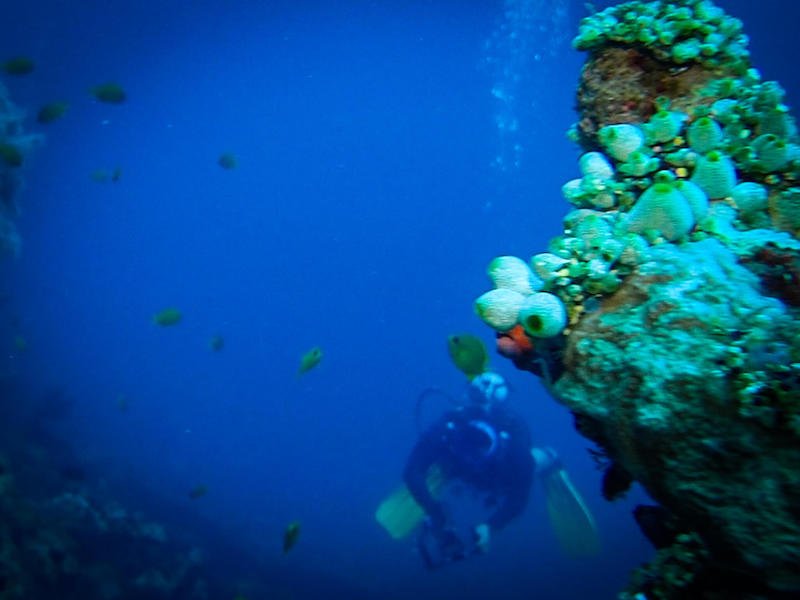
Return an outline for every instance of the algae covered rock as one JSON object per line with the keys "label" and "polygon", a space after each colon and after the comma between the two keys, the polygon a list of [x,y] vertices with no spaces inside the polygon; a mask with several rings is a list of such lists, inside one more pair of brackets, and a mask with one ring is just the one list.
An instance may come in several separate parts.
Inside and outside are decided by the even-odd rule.
{"label": "algae covered rock", "polygon": [[607,297],[594,312],[581,319],[567,340],[564,374],[555,382],[554,393],[584,424],[583,429],[657,499],[696,531],[711,547],[725,548],[730,567],[754,573],[779,588],[796,586],[797,565],[800,560],[800,522],[797,518],[800,478],[792,465],[800,464],[797,396],[800,386],[782,394],[768,382],[797,379],[800,365],[792,366],[799,353],[797,316],[777,298],[762,295],[760,279],[738,262],[738,256],[715,239],[676,246],[665,244],[651,249],[649,257],[614,295]]}
{"label": "algae covered rock", "polygon": [[[595,442],[604,467],[603,494],[609,501],[621,497],[634,480],[640,483],[660,506],[655,511],[638,511],[637,521],[659,550],[655,560],[635,573],[622,599],[793,597],[800,592],[800,266],[800,138],[780,84],[764,80],[751,65],[742,23],[709,0],[627,1],[585,18],[573,46],[589,53],[578,84],[578,121],[571,133],[596,168],[588,169],[585,157],[577,167],[583,176],[563,186],[564,197],[573,205],[564,218],[564,230],[545,248],[532,248],[532,267],[544,284],[538,293],[556,296],[564,306],[565,326],[542,339],[525,330],[522,304],[511,307],[502,328],[485,319],[497,332],[498,350],[518,367],[540,376],[555,399],[572,410],[578,432]],[[662,513],[671,525],[652,538],[646,521]]]}

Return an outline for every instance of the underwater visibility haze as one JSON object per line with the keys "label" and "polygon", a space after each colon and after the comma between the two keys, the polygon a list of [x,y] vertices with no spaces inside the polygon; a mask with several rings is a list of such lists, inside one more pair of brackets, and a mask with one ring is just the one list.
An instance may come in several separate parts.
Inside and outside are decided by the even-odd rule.
{"label": "underwater visibility haze", "polygon": [[[800,95],[796,64],[798,7],[785,0],[685,0],[625,3],[540,0],[365,2],[159,2],[35,0],[6,6],[0,37],[0,441],[0,598],[288,598],[542,598],[734,598],[720,581],[730,576],[742,599],[800,594],[800,536],[796,508],[800,484],[791,466],[800,447],[800,354],[795,337],[800,303],[800,147],[791,111]],[[576,557],[562,543],[549,487],[535,480],[524,514],[491,536],[488,553],[426,570],[413,534],[395,541],[375,516],[380,504],[402,484],[407,457],[422,430],[467,393],[470,380],[489,370],[507,378],[510,405],[529,425],[534,446],[555,448],[598,537],[599,549]],[[733,495],[762,484],[768,489],[752,515],[772,514],[739,536]],[[480,341],[489,355],[458,355],[451,336]],[[698,288],[689,305],[694,321],[664,318]],[[747,465],[752,479],[733,477],[738,465]],[[718,438],[693,426],[706,419]],[[731,511],[707,512],[715,498]],[[703,397],[689,410],[678,402]],[[654,543],[653,528],[670,539]]]}

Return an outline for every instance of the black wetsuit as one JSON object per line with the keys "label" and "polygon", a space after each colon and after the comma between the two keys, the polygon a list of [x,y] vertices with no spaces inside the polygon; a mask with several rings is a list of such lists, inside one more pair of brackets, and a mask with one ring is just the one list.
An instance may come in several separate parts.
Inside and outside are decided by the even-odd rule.
{"label": "black wetsuit", "polygon": [[[417,502],[438,526],[444,525],[446,518],[443,507],[431,494],[427,485],[428,470],[434,464],[438,464],[448,479],[457,479],[493,497],[497,502],[497,507],[486,523],[493,529],[500,529],[525,510],[532,482],[535,465],[531,453],[531,438],[529,430],[522,418],[501,406],[493,408],[488,412],[477,406],[472,405],[459,410],[447,412],[422,435],[410,454],[404,473],[404,479],[407,487]],[[457,454],[454,441],[459,428],[466,427],[469,422],[479,420],[491,426],[497,434],[497,447],[490,457],[479,463],[472,462]]]}

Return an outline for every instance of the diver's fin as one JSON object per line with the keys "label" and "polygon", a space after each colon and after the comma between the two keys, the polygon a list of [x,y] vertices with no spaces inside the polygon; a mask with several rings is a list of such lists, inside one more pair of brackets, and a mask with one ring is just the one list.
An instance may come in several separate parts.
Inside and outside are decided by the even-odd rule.
{"label": "diver's fin", "polygon": [[[425,511],[416,502],[407,488],[403,485],[398,488],[385,499],[381,503],[375,513],[375,517],[379,524],[395,539],[405,538],[421,524],[425,517]],[[444,482],[441,470],[436,464],[429,469],[427,480],[428,486],[434,496],[438,496]]]}
{"label": "diver's fin", "polygon": [[574,558],[597,555],[600,550],[600,542],[594,518],[579,493],[575,488],[565,470],[559,467],[543,475],[542,480],[546,496],[547,508],[550,522],[562,548],[567,555]]}
{"label": "diver's fin", "polygon": [[424,519],[425,514],[422,508],[416,503],[408,490],[405,486],[401,486],[382,502],[375,513],[375,517],[379,524],[395,539],[402,539],[411,533]]}

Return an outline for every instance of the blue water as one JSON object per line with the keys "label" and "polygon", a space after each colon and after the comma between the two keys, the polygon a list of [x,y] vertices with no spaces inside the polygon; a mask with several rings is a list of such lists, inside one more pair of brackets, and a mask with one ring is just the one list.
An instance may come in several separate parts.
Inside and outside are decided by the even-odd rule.
{"label": "blue water", "polygon": [[[562,556],[547,522],[542,493],[535,489],[525,515],[493,540],[490,554],[436,573],[425,572],[411,542],[395,543],[375,523],[372,512],[398,483],[405,457],[416,437],[412,408],[418,393],[432,384],[460,394],[464,379],[450,364],[444,343],[449,333],[469,331],[492,343],[492,333],[473,315],[472,300],[488,288],[485,267],[496,254],[530,255],[543,249],[568,208],[559,187],[576,175],[578,150],[563,134],[574,119],[574,90],[583,57],[568,46],[584,4],[562,0],[359,2],[153,2],[32,0],[4,8],[0,56],[28,54],[38,62],[33,75],[5,80],[17,105],[31,109],[60,98],[71,104],[64,119],[42,128],[47,140],[26,167],[19,228],[25,244],[19,259],[1,263],[2,289],[13,297],[4,310],[2,371],[15,373],[33,391],[59,387],[74,401],[73,413],[57,425],[88,468],[112,482],[128,506],[147,503],[149,514],[174,530],[194,522],[199,545],[221,536],[258,566],[234,577],[271,581],[291,598],[319,598],[334,584],[376,598],[613,598],[632,569],[653,555],[629,514],[646,497],[640,490],[611,505],[599,497],[600,475],[564,409],[548,398],[541,385],[497,356],[491,362],[514,386],[513,402],[529,421],[537,443],[557,448],[597,520],[605,548],[599,557],[577,561]],[[745,21],[756,66],[786,88],[792,105],[800,100],[796,68],[798,8],[786,0],[731,0],[718,3]],[[129,101],[119,106],[96,103],[86,90],[109,79],[124,85]],[[302,353],[317,344],[325,352],[323,363],[300,379],[295,376]],[[283,529],[293,519],[302,522],[301,540],[288,556],[280,553]],[[176,327],[158,328],[151,316],[172,305],[185,315]],[[120,182],[93,182],[91,172],[120,167]],[[237,155],[237,168],[223,171],[215,162],[223,151]],[[225,348],[214,354],[207,346],[212,334],[224,335]],[[208,487],[207,496],[193,501],[186,494],[199,483]],[[14,349],[12,334],[25,336],[27,351]]]}

